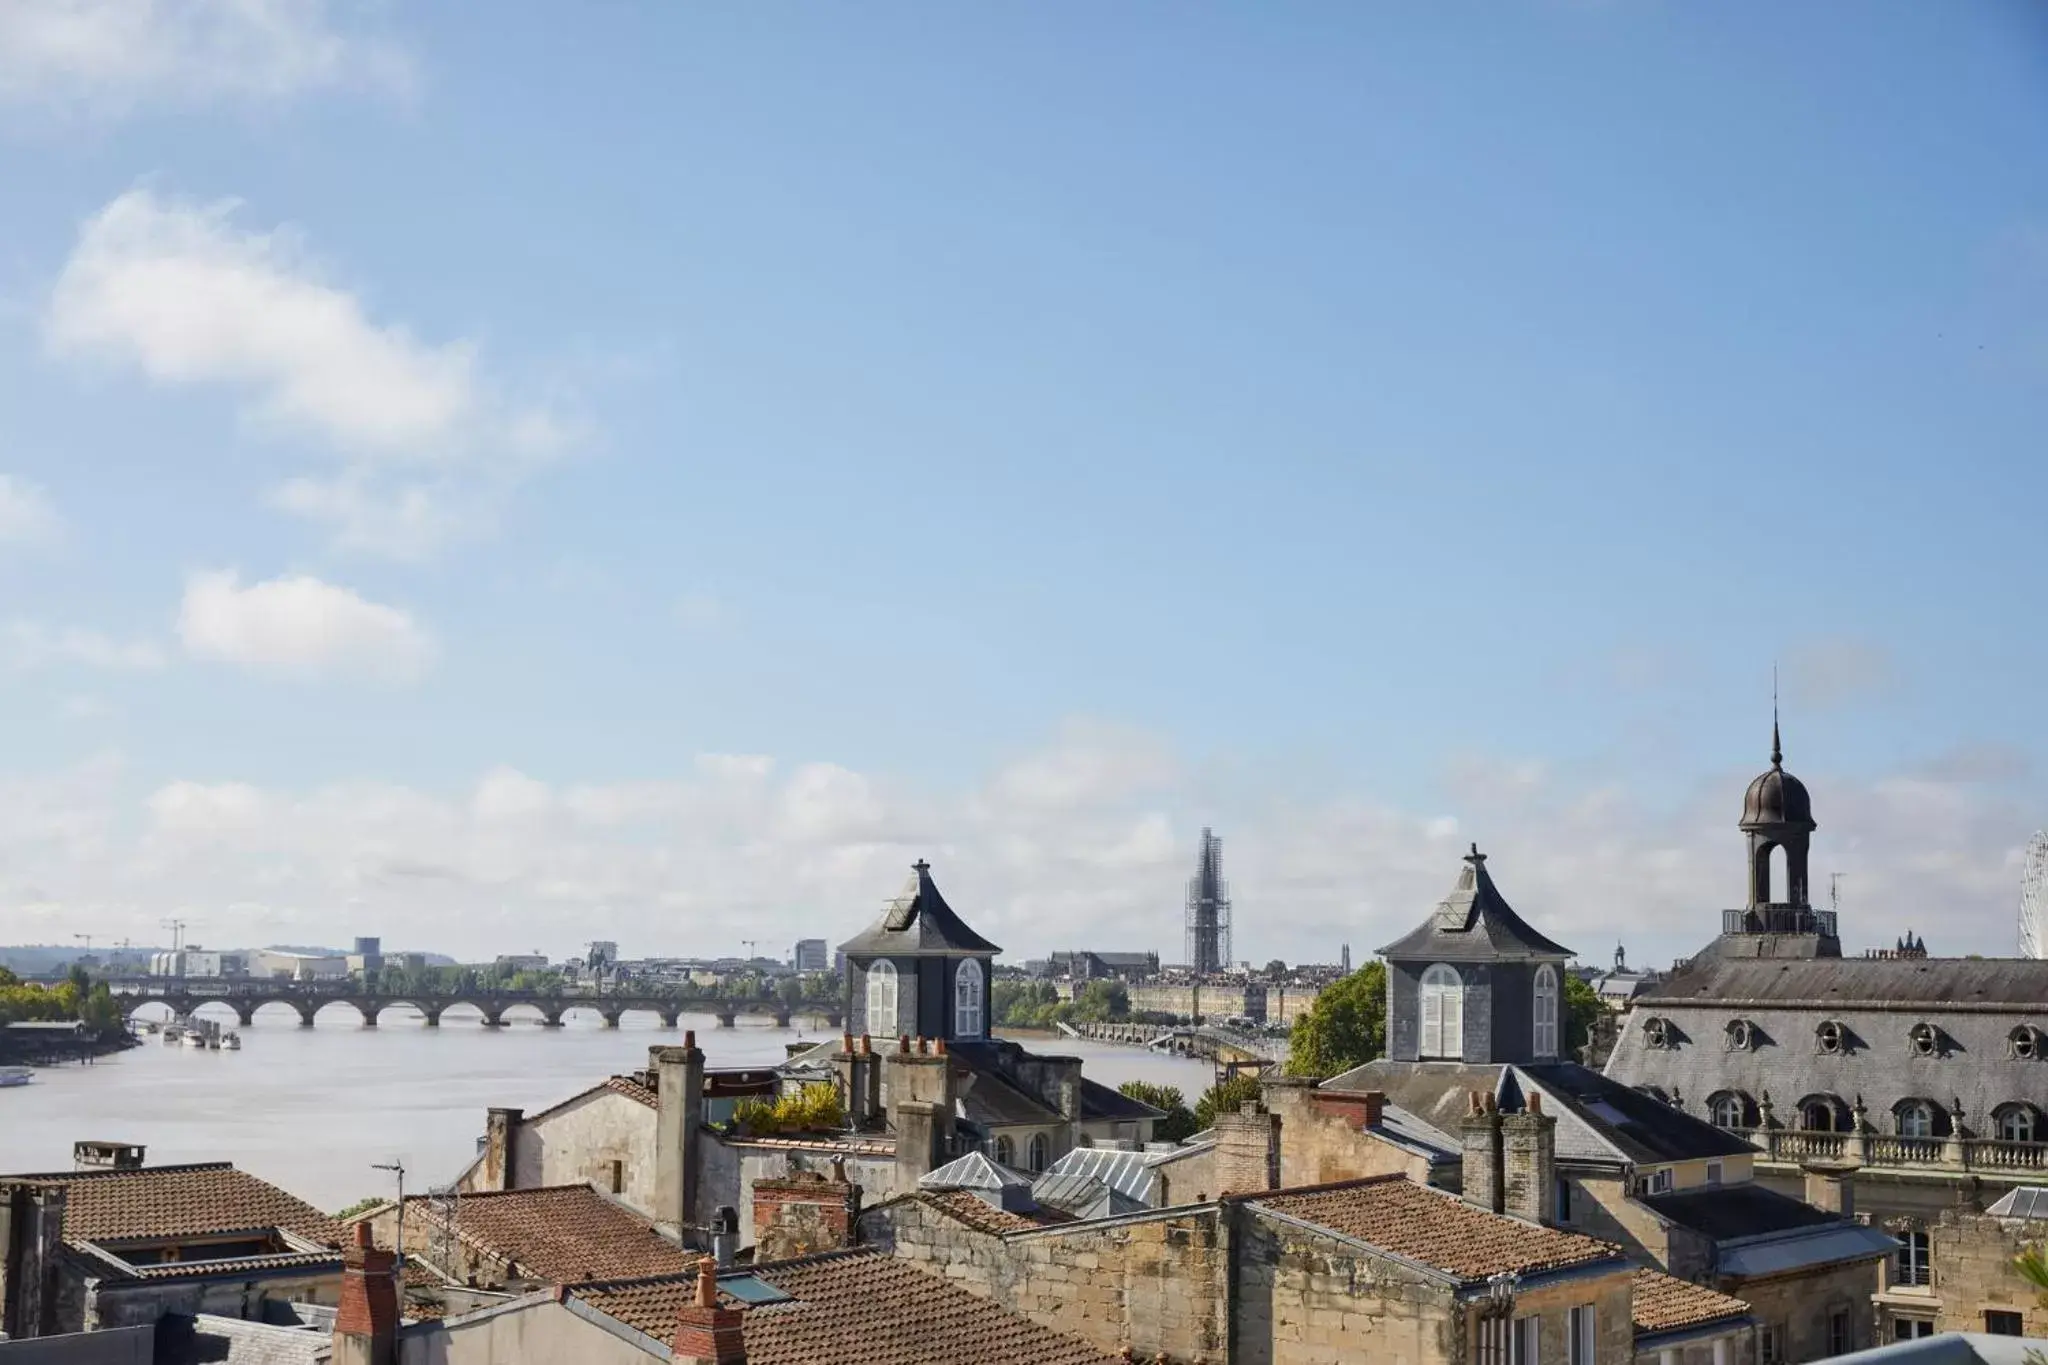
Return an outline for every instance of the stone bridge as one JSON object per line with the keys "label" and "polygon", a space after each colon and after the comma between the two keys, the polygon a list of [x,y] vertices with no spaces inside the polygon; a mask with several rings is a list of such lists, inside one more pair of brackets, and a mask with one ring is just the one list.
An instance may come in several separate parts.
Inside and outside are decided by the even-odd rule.
{"label": "stone bridge", "polygon": [[1185,1026],[1116,1022],[1061,1025],[1061,1029],[1075,1036],[1142,1047],[1235,1064],[1261,1065],[1285,1062],[1290,1048],[1285,1036],[1270,1036],[1212,1025]]}
{"label": "stone bridge", "polygon": [[427,1027],[438,1027],[445,1010],[465,1004],[479,1011],[485,1027],[503,1027],[512,1010],[530,1011],[546,1027],[560,1027],[570,1010],[597,1013],[606,1028],[617,1028],[624,1014],[635,1011],[656,1014],[664,1028],[676,1029],[683,1014],[714,1016],[721,1027],[733,1027],[739,1016],[770,1017],[778,1027],[788,1027],[794,1017],[816,1018],[837,1029],[843,1016],[837,1002],[801,1002],[793,1007],[777,997],[737,997],[636,994],[549,994],[517,991],[367,992],[352,983],[269,981],[151,977],[109,980],[109,989],[131,1018],[143,1004],[162,1003],[182,1015],[213,1002],[231,1007],[244,1027],[253,1024],[256,1011],[269,1004],[285,1004],[298,1012],[303,1027],[312,1027],[322,1009],[337,1002],[354,1008],[364,1027],[375,1027],[384,1008],[408,1005],[423,1014]]}

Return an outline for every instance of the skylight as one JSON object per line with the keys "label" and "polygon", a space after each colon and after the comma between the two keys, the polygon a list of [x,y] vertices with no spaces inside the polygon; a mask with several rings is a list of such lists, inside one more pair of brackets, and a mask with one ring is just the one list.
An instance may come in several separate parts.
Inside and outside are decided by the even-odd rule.
{"label": "skylight", "polygon": [[789,1301],[790,1296],[753,1274],[729,1277],[721,1277],[717,1282],[720,1291],[751,1305]]}

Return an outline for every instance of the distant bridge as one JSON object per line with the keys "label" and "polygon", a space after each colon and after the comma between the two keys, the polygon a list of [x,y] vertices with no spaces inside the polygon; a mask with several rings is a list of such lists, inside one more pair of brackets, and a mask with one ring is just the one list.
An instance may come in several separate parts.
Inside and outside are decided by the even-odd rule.
{"label": "distant bridge", "polygon": [[1289,1053],[1289,1040],[1216,1025],[1183,1026],[1131,1023],[1103,1022],[1060,1026],[1074,1036],[1138,1046],[1236,1064],[1283,1064]]}
{"label": "distant bridge", "polygon": [[597,1013],[607,1028],[617,1028],[623,1015],[630,1012],[654,1013],[665,1028],[676,1029],[683,1014],[714,1016],[721,1027],[733,1027],[740,1015],[772,1018],[778,1027],[788,1027],[794,1017],[815,1018],[837,1029],[843,1014],[837,1002],[801,1002],[793,1006],[776,997],[725,997],[708,995],[582,994],[503,990],[377,993],[343,981],[309,982],[220,978],[134,977],[108,979],[107,986],[130,1018],[145,1004],[160,1003],[183,1015],[211,1002],[229,1006],[244,1026],[253,1024],[256,1011],[270,1004],[286,1004],[298,1012],[302,1026],[312,1027],[321,1010],[334,1003],[354,1007],[365,1027],[376,1027],[380,1013],[391,1006],[409,1006],[423,1014],[427,1027],[438,1027],[446,1009],[466,1005],[478,1010],[486,1027],[504,1027],[512,1010],[531,1011],[545,1027],[560,1027],[570,1010]]}

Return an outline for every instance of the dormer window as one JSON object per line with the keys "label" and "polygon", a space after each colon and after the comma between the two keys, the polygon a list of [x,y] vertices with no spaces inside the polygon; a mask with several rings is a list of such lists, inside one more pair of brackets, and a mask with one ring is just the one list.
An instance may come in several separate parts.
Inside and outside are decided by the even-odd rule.
{"label": "dormer window", "polygon": [[979,961],[968,959],[960,963],[955,979],[955,1037],[970,1039],[980,1037],[982,1033],[983,999],[983,974]]}
{"label": "dormer window", "polygon": [[883,960],[872,964],[866,972],[866,1004],[867,1026],[870,1031],[887,1036],[898,1034],[898,973],[893,963]]}
{"label": "dormer window", "polygon": [[1732,1052],[1744,1052],[1752,1050],[1755,1044],[1755,1028],[1750,1021],[1743,1019],[1729,1020],[1725,1028],[1724,1037],[1725,1047]]}
{"label": "dormer window", "polygon": [[1645,1019],[1643,1027],[1644,1044],[1652,1050],[1666,1050],[1672,1045],[1671,1027],[1668,1020],[1661,1017],[1650,1017]]}
{"label": "dormer window", "polygon": [[1913,1056],[1922,1057],[1934,1057],[1940,1055],[1941,1045],[1941,1035],[1936,1026],[1927,1022],[1922,1022],[1913,1026],[1909,1033],[1909,1048]]}
{"label": "dormer window", "polygon": [[1828,1020],[1821,1023],[1816,1030],[1816,1051],[1823,1055],[1838,1055],[1846,1051],[1847,1030],[1840,1021]]}
{"label": "dormer window", "polygon": [[2031,1026],[2022,1024],[2014,1028],[2008,1036],[2008,1050],[2011,1057],[2016,1060],[2036,1060],[2041,1054],[2040,1033]]}
{"label": "dormer window", "polygon": [[1534,1051],[1538,1057],[1554,1057],[1558,1055],[1559,1013],[1558,980],[1556,969],[1549,964],[1543,964],[1537,970],[1534,982]]}

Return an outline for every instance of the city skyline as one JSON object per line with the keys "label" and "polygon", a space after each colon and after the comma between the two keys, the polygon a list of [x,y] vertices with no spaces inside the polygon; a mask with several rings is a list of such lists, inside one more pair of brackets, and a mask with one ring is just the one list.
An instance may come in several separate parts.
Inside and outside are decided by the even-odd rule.
{"label": "city skyline", "polygon": [[650,9],[589,18],[533,3],[436,12],[354,2],[91,4],[76,31],[25,5],[0,16],[0,604],[0,939],[143,938],[177,915],[204,941],[304,941],[330,923],[472,955],[507,941],[563,955],[594,934],[682,957],[697,943],[837,938],[926,857],[1011,961],[1078,944],[1171,951],[1197,830],[1228,833],[1240,960],[1363,958],[1440,898],[1475,840],[1522,914],[1590,961],[1661,963],[1697,948],[1742,892],[1739,794],[1767,758],[1773,666],[1782,674],[1786,759],[1815,793],[1815,898],[1838,872],[1848,950],[1919,933],[1936,953],[2013,953],[2024,843],[2048,818],[2035,691],[2048,651],[2036,632],[2048,177],[2028,138],[2044,111],[2034,7],[1881,4],[1858,26],[1760,3],[1684,8],[1542,0],[1507,7],[1481,34],[1443,13],[1306,6],[1287,22],[1217,7],[945,14],[888,4],[776,26],[747,13]]}

